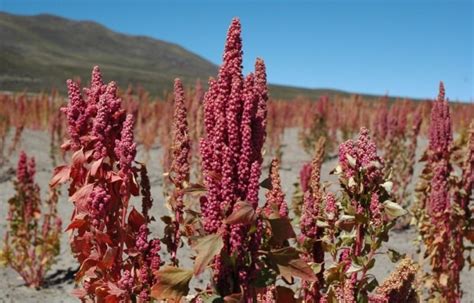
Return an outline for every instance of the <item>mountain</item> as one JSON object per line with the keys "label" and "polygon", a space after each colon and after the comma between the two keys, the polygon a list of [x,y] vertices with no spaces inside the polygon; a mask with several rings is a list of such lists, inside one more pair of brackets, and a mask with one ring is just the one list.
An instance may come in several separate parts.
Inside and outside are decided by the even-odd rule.
{"label": "mountain", "polygon": [[[142,86],[153,94],[161,96],[167,91],[171,91],[174,77],[181,77],[185,83],[194,83],[198,77],[205,83],[210,76],[216,76],[218,66],[176,44],[142,36],[133,36],[115,32],[97,23],[88,21],[75,21],[51,15],[20,16],[0,12],[0,90],[17,91],[27,90],[29,92],[48,91],[54,86],[62,92],[66,90],[65,79],[78,76],[85,81],[89,80],[92,66],[99,65],[103,71],[106,81],[115,80],[122,88],[126,88],[129,84]],[[322,95],[349,95],[344,91],[326,89],[310,89],[277,85],[270,85],[270,93],[273,98],[289,99],[301,96],[316,98]],[[379,98],[376,96],[367,96],[371,98]]]}

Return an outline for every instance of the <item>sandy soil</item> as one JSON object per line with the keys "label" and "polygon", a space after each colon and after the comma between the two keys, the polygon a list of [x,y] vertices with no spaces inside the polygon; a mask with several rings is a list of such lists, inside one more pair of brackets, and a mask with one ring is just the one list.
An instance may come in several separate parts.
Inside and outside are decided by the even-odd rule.
{"label": "sandy soil", "polygon": [[[69,294],[74,287],[73,275],[78,266],[71,254],[68,241],[68,233],[63,233],[61,240],[61,252],[56,263],[47,275],[47,283],[43,289],[37,290],[28,288],[14,271],[8,268],[0,268],[0,302],[46,302],[50,303],[63,302],[79,302]],[[281,174],[283,186],[289,202],[293,191],[293,183],[298,180],[299,171],[304,162],[311,158],[300,147],[297,142],[297,129],[288,129],[284,135],[283,161]],[[36,179],[42,189],[42,197],[46,196],[45,190],[51,175],[53,166],[49,156],[49,138],[47,133],[27,130],[23,133],[21,148],[31,155],[35,155],[38,173]],[[162,153],[158,145],[150,151],[148,166],[152,187],[152,192],[155,202],[152,212],[156,218],[168,214],[168,210],[164,207],[161,185],[162,170],[159,165]],[[4,218],[7,211],[7,201],[13,194],[13,170],[18,158],[18,153],[14,154],[4,166],[0,168],[0,215]],[[417,259],[416,248],[413,242],[415,235],[413,229],[401,232],[393,232],[386,246],[411,256]],[[474,272],[466,269],[462,273],[462,287],[465,293],[462,302],[474,302]],[[380,256],[376,263],[375,267],[372,271],[380,282],[395,267],[386,256]],[[72,206],[65,195],[65,187],[59,203],[59,213],[66,225],[72,212]],[[330,176],[329,172],[336,166],[338,160],[334,159],[324,163],[322,177],[323,182],[337,182],[334,176]],[[151,227],[154,234],[162,237],[163,224],[158,220]],[[185,248],[180,253],[183,259],[181,263],[185,266],[191,266],[187,257],[189,250]],[[0,220],[0,236],[4,234],[6,226],[6,220]],[[207,279],[204,273],[200,279],[193,280],[193,285],[197,286]],[[426,140],[422,140],[418,153],[426,146]],[[145,159],[144,153],[140,150],[137,159]],[[416,173],[420,172],[420,167],[416,167]],[[268,172],[264,172],[264,178]]]}

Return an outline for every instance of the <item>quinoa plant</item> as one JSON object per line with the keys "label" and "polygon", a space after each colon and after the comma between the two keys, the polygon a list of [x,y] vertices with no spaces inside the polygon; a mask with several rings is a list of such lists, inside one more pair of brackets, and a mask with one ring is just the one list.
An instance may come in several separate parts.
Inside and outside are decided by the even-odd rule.
{"label": "quinoa plant", "polygon": [[[414,211],[417,225],[423,245],[422,254],[422,259],[430,264],[431,270],[425,273],[422,278],[429,295],[428,299],[440,302],[460,302],[462,294],[460,283],[460,273],[466,262],[471,259],[465,257],[465,253],[468,249],[465,245],[465,240],[473,241],[472,232],[473,226],[472,219],[471,198],[474,178],[473,145],[474,137],[472,127],[466,146],[458,146],[453,143],[453,135],[450,108],[445,96],[444,86],[441,82],[437,100],[433,102],[429,130],[429,146],[423,157],[426,162],[418,183]],[[461,150],[462,157],[456,157]]]}
{"label": "quinoa plant", "polygon": [[304,193],[302,212],[300,223],[301,234],[298,238],[305,259],[312,267],[317,279],[313,281],[302,281],[301,296],[304,302],[364,302],[376,300],[373,292],[378,284],[374,276],[368,273],[375,263],[375,255],[381,253],[382,243],[388,241],[388,232],[393,226],[396,218],[406,213],[401,206],[393,201],[391,192],[392,184],[384,174],[384,161],[377,153],[375,143],[370,139],[367,129],[362,128],[357,140],[350,140],[341,144],[339,148],[339,164],[334,172],[339,176],[340,193],[327,192],[320,184],[320,175],[322,160],[324,156],[324,141],[317,145],[316,152],[309,171],[302,178]]}
{"label": "quinoa plant", "polygon": [[[149,302],[151,289],[157,278],[154,274],[161,266],[160,241],[156,239],[149,239],[149,225],[151,218],[148,214],[152,201],[150,194],[149,182],[144,165],[135,163],[136,149],[133,132],[134,120],[132,115],[126,115],[125,110],[121,108],[121,99],[117,97],[117,87],[115,83],[103,84],[99,68],[94,66],[90,87],[85,89],[85,97],[81,94],[79,87],[74,81],[68,80],[69,103],[63,110],[66,115],[69,138],[61,147],[72,154],[68,164],[56,168],[51,183],[53,187],[65,182],[69,182],[69,197],[74,206],[72,217],[67,229],[72,231],[71,250],[81,266],[76,275],[76,279],[81,286],[73,291],[81,301],[114,302]],[[132,196],[139,196],[140,190],[137,180],[140,175],[142,202],[142,212],[128,206]]]}
{"label": "quinoa plant", "polygon": [[42,286],[45,281],[45,275],[55,261],[55,257],[59,254],[59,250],[61,230],[61,220],[57,213],[58,192],[51,188],[48,199],[42,204],[40,196],[40,189],[35,180],[36,167],[34,158],[30,158],[22,151],[20,155],[17,167],[16,179],[14,183],[16,194],[8,202],[9,206],[7,218],[8,225],[4,240],[4,244],[0,257],[2,264],[12,268],[21,276],[27,286],[37,288]]}

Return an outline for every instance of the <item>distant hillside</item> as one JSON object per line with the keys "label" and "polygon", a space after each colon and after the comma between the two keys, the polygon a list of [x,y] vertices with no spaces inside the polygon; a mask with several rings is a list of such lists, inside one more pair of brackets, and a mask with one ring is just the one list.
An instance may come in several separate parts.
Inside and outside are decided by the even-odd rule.
{"label": "distant hillside", "polygon": [[[209,76],[216,76],[217,66],[203,58],[185,49],[178,45],[147,37],[126,35],[112,31],[97,23],[86,21],[74,21],[52,15],[18,16],[0,12],[0,90],[37,92],[55,87],[65,93],[65,79],[78,76],[85,81],[89,80],[92,65],[99,65],[104,72],[105,80],[116,80],[123,89],[129,85],[140,85],[155,95],[162,95],[166,91],[170,91],[174,77],[181,77],[186,83],[193,83],[198,77],[205,83]],[[331,95],[348,95],[348,93],[336,90],[298,88],[280,85],[270,85],[270,93],[273,98],[289,99],[301,96],[316,98],[324,94]]]}
{"label": "distant hillside", "polygon": [[123,86],[130,84],[140,84],[153,93],[160,93],[166,88],[170,88],[175,77],[181,77],[187,80],[193,80],[200,78],[206,81],[208,77],[215,74],[218,69],[215,65],[199,56],[177,45],[141,36],[130,36],[114,32],[96,23],[80,21],[73,21],[49,15],[27,16],[18,16],[0,13],[0,71],[0,88],[6,90],[21,90],[27,88],[30,92],[53,87],[64,88],[66,79],[76,75],[87,81],[93,65],[100,65],[107,80],[113,79]]}

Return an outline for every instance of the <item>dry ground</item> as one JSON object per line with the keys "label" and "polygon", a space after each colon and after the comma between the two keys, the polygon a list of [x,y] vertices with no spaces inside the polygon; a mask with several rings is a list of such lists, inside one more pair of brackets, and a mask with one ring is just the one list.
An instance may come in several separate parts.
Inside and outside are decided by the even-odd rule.
{"label": "dry ground", "polygon": [[[63,302],[79,302],[69,294],[74,287],[73,275],[78,266],[71,254],[68,242],[68,233],[63,233],[61,240],[61,252],[56,263],[48,274],[46,287],[40,290],[31,289],[24,286],[22,281],[15,272],[8,268],[0,268],[0,302],[46,302],[50,303]],[[284,154],[281,174],[283,186],[287,196],[287,201],[290,201],[293,190],[293,183],[297,181],[302,164],[309,160],[309,156],[301,149],[297,141],[297,129],[290,129],[285,132],[283,143],[285,144],[283,150]],[[23,134],[21,148],[26,151],[28,155],[35,156],[36,160],[38,173],[36,178],[42,189],[42,197],[46,196],[45,190],[51,175],[53,166],[49,157],[49,136],[44,132],[26,130]],[[151,150],[148,165],[152,187],[152,192],[155,202],[152,212],[157,218],[169,212],[164,206],[161,185],[162,170],[159,165],[162,153],[158,145]],[[18,153],[15,153],[4,166],[0,168],[0,217],[5,218],[7,210],[7,201],[13,194],[12,171],[17,161]],[[386,246],[416,258],[416,248],[413,242],[415,235],[413,229],[406,231],[392,233],[390,240]],[[462,302],[474,302],[474,272],[466,269],[462,273],[462,287],[465,293]],[[380,282],[395,267],[386,256],[380,256],[373,271]],[[59,202],[59,213],[66,227],[72,211],[72,205],[64,194],[65,188]],[[329,171],[333,169],[338,162],[334,159],[324,163],[323,168],[322,181],[336,182],[335,176],[329,176]],[[161,236],[163,227],[160,221],[153,222],[152,230],[155,235]],[[186,266],[191,266],[185,255],[189,255],[189,250],[185,248],[182,252],[183,259],[180,263]],[[4,234],[7,221],[0,220],[0,236]],[[422,140],[418,153],[426,146],[426,140]],[[143,152],[139,150],[138,160],[146,158]],[[199,285],[203,281],[196,280],[192,284]],[[416,167],[416,173],[420,172],[420,167]],[[200,280],[207,280],[204,275]],[[264,176],[269,172],[265,171]]]}

